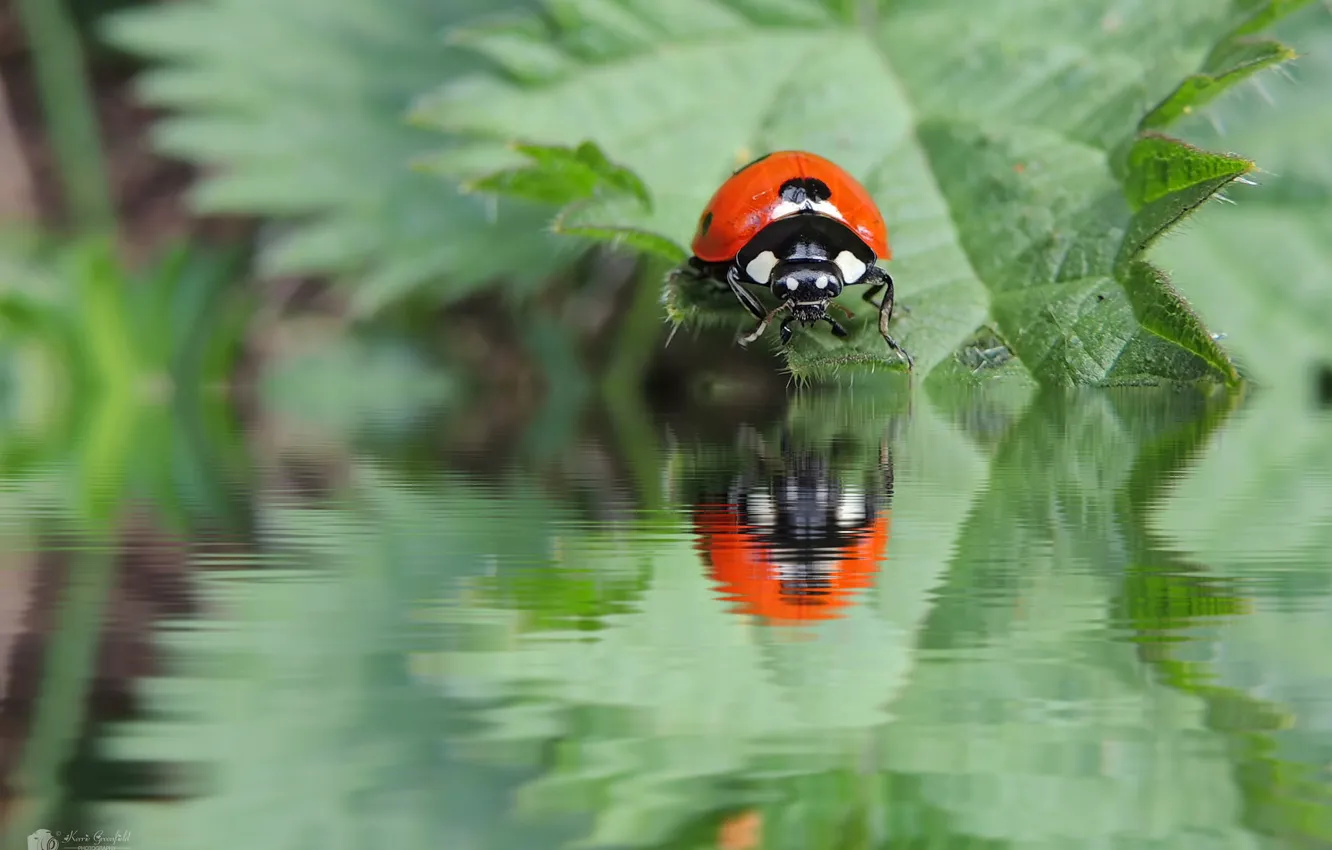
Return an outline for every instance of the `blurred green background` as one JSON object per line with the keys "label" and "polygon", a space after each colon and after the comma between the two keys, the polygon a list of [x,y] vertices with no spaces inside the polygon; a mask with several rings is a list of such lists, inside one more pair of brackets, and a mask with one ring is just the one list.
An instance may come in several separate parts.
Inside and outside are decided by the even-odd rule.
{"label": "blurred green background", "polygon": [[[19,847],[34,829],[130,831],[134,848],[231,846],[686,847],[1332,847],[1332,548],[1332,8],[1298,0],[1005,0],[986,6],[923,0],[0,0],[0,848]],[[726,299],[663,285],[706,195],[746,157],[791,144],[832,151],[868,182],[888,214],[905,340],[924,367],[911,377],[885,368],[870,325],[857,326],[849,348],[803,336],[792,352],[733,343],[745,315]],[[806,635],[735,614],[704,556],[699,511],[778,468],[818,469],[820,487],[876,486],[890,457],[891,545],[862,598]],[[641,207],[575,153],[586,140],[633,174],[652,202]],[[525,162],[516,141],[549,146],[546,161]]]}

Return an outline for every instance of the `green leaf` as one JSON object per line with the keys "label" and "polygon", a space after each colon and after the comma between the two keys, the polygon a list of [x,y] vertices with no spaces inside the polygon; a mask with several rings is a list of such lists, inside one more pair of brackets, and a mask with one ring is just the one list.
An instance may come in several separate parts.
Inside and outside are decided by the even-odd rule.
{"label": "green leaf", "polygon": [[1201,217],[1190,232],[1161,246],[1155,255],[1192,294],[1193,301],[1255,377],[1264,383],[1304,389],[1312,386],[1313,371],[1319,363],[1332,363],[1332,341],[1326,332],[1332,317],[1332,293],[1327,286],[1326,271],[1332,264],[1332,205],[1317,212],[1311,209],[1267,207],[1247,195],[1239,202],[1247,206]]}
{"label": "green leaf", "polygon": [[521,144],[514,145],[515,150],[532,160],[531,166],[498,172],[463,184],[466,190],[518,196],[545,203],[558,204],[587,199],[603,194],[630,195],[649,208],[651,204],[647,189],[633,173],[611,163],[594,143],[586,142],[575,148]]}
{"label": "green leaf", "polygon": [[1235,30],[1234,37],[1240,38],[1270,27],[1284,17],[1301,8],[1309,5],[1309,0],[1237,0],[1237,6],[1250,17]]}
{"label": "green leaf", "polygon": [[[267,362],[258,388],[262,398],[271,412],[334,436],[349,438],[374,427],[399,426],[453,400],[459,391],[454,377],[429,368],[415,352],[400,344],[340,335],[333,338],[311,341],[305,350],[279,356]],[[348,383],[348,375],[358,375],[357,381]]]}
{"label": "green leaf", "polygon": [[1155,270],[1136,259],[1144,247],[1187,212],[1251,166],[1243,160],[1197,153],[1183,144],[1159,137],[1143,137],[1132,146],[1129,192],[1114,183],[1100,153],[1087,148],[1066,148],[1058,138],[987,133],[964,125],[930,125],[920,130],[922,140],[938,156],[937,177],[974,268],[990,289],[990,310],[1002,338],[1038,381],[1044,384],[1139,384],[1170,380],[1236,379],[1233,368],[1188,307]]}
{"label": "green leaf", "polygon": [[1133,230],[1143,234],[1126,242],[1125,251],[1129,259],[1137,256],[1150,240],[1187,212],[1201,203],[1232,180],[1252,170],[1254,163],[1232,156],[1208,154],[1178,141],[1158,136],[1144,135],[1134,144],[1128,155],[1128,169],[1124,186],[1125,195],[1134,211],[1141,214],[1149,208],[1164,201],[1171,202],[1162,208],[1151,212],[1141,224],[1135,219]]}
{"label": "green leaf", "polygon": [[[1181,0],[1110,14],[1084,6],[1052,8],[1037,0],[979,7],[959,2],[873,4],[863,20],[846,11],[852,4],[691,0],[665,7],[636,0],[569,0],[548,5],[552,20],[458,36],[496,62],[508,74],[478,75],[420,100],[413,120],[473,140],[465,155],[437,159],[432,166],[446,174],[482,177],[497,143],[512,140],[571,147],[591,140],[613,162],[639,176],[654,201],[650,208],[619,199],[580,202],[557,226],[597,238],[616,238],[680,261],[705,201],[731,171],[764,151],[810,149],[843,165],[872,191],[889,224],[899,301],[912,309],[896,318],[894,334],[913,352],[920,372],[953,363],[983,326],[989,325],[1037,380],[1047,384],[1106,384],[1235,379],[1234,369],[1177,292],[1165,287],[1144,299],[1140,283],[1164,278],[1134,266],[1143,245],[1252,166],[1242,158],[1208,154],[1155,136],[1134,141],[1140,126],[1155,127],[1279,58],[1273,50],[1238,41],[1258,20],[1274,20],[1301,3],[1239,4]],[[840,300],[855,315],[849,340],[803,332],[788,351],[791,372],[809,378],[902,366],[878,337],[872,310],[851,291]],[[666,313],[677,324],[738,328],[753,322],[724,288],[674,279],[667,285]],[[520,57],[517,41],[541,45],[539,69]],[[1207,88],[1179,84],[1190,72],[1209,75]],[[837,62],[778,61],[779,57],[830,57]],[[1132,205],[1114,175],[1123,171]],[[1151,103],[1161,104],[1145,126]]]}
{"label": "green leaf", "polygon": [[576,255],[579,243],[551,238],[545,227],[550,209],[512,198],[497,204],[459,194],[457,184],[412,172],[410,162],[439,143],[438,136],[404,126],[402,115],[412,96],[476,66],[466,55],[440,44],[440,31],[474,12],[494,10],[496,3],[426,3],[419,0],[299,0],[275,4],[253,0],[189,1],[113,15],[107,32],[114,43],[156,63],[139,80],[143,100],[170,112],[154,129],[158,149],[204,167],[206,175],[191,199],[197,212],[271,217],[279,222],[259,259],[268,275],[327,274],[353,285],[353,307],[370,312],[423,288],[441,299],[459,298],[498,278],[528,292]]}
{"label": "green leaf", "polygon": [[1248,16],[1212,49],[1199,72],[1191,75],[1169,96],[1144,117],[1139,127],[1144,130],[1165,126],[1185,115],[1192,114],[1232,88],[1234,83],[1296,57],[1295,51],[1274,39],[1254,38],[1253,34],[1268,28],[1302,8],[1310,5],[1311,0],[1236,0],[1237,9]]}
{"label": "green leaf", "polygon": [[1332,266],[1332,160],[1327,153],[1332,130],[1332,15],[1317,4],[1289,20],[1288,35],[1304,54],[1291,67],[1292,80],[1274,73],[1225,98],[1180,127],[1192,141],[1210,146],[1222,144],[1247,151],[1261,168],[1253,178],[1259,185],[1231,192],[1235,205],[1205,211],[1185,231],[1162,242],[1152,253],[1155,260],[1168,269],[1210,326],[1219,332],[1256,380],[1281,392],[1307,393],[1313,371],[1332,362],[1332,339],[1326,331],[1332,321],[1332,292],[1327,285],[1327,269]]}
{"label": "green leaf", "polygon": [[1233,86],[1235,82],[1259,71],[1295,58],[1295,51],[1277,41],[1237,39],[1221,43],[1208,59],[1204,70],[1187,78],[1176,91],[1144,117],[1140,125],[1143,130],[1167,126],[1179,118],[1203,106]]}

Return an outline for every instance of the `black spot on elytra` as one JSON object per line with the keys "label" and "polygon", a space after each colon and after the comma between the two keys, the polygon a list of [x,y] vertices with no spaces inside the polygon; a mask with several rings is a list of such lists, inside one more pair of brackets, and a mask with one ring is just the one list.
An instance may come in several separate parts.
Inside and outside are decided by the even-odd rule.
{"label": "black spot on elytra", "polygon": [[735,170],[732,174],[738,174],[743,171],[770,157],[771,153],[764,154]]}
{"label": "black spot on elytra", "polygon": [[700,235],[705,236],[708,232],[713,222],[713,213],[709,211],[703,215],[700,224]]}
{"label": "black spot on elytra", "polygon": [[807,201],[820,202],[829,200],[831,192],[827,184],[816,178],[796,178],[789,180],[783,184],[780,190],[780,194],[783,200],[793,203],[800,204]]}

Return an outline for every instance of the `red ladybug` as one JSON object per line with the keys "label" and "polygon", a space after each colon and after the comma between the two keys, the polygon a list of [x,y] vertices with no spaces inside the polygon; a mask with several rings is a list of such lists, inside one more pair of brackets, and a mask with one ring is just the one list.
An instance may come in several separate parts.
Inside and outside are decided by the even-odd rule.
{"label": "red ladybug", "polygon": [[736,604],[736,611],[787,624],[837,618],[874,579],[886,554],[891,526],[892,469],[890,460],[882,485],[863,489],[843,484],[819,463],[806,460],[797,469],[765,479],[736,479],[725,498],[706,498],[692,510],[698,548],[723,596]]}
{"label": "red ladybug", "polygon": [[[759,338],[777,313],[790,312],[779,328],[783,344],[790,341],[795,320],[806,326],[821,321],[828,322],[834,334],[842,338],[848,333],[828,312],[829,303],[848,285],[869,285],[862,298],[879,310],[879,329],[887,344],[912,367],[913,360],[888,332],[893,309],[894,290],[892,277],[876,266],[877,259],[892,259],[884,220],[869,192],[837,164],[808,152],[784,151],[762,156],[735,172],[717,191],[700,217],[688,266],[696,276],[725,281],[738,299],[760,322],[740,343],[747,344]],[[746,285],[767,286],[778,300],[778,307],[767,312]],[[884,296],[877,304],[874,299],[883,290]]]}

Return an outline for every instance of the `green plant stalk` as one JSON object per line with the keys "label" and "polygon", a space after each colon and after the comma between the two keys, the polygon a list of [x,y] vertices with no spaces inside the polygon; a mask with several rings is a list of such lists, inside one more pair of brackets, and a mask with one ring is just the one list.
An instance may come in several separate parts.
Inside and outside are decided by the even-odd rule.
{"label": "green plant stalk", "polygon": [[86,82],[86,68],[77,30],[64,0],[18,0],[17,9],[31,48],[39,93],[48,124],[69,212],[76,228],[90,232],[111,232],[116,226],[114,207],[104,161],[97,117]]}
{"label": "green plant stalk", "polygon": [[649,255],[643,261],[633,283],[634,291],[632,299],[611,352],[602,381],[604,389],[637,394],[641,392],[642,379],[664,329],[665,309],[662,302],[662,282],[673,266],[669,261]]}
{"label": "green plant stalk", "polygon": [[93,674],[107,599],[116,574],[116,553],[107,539],[84,542],[87,548],[71,553],[62,600],[44,657],[42,684],[33,712],[35,719],[17,775],[17,785],[30,802],[12,821],[5,847],[23,847],[23,836],[37,828],[59,826],[49,821],[60,805],[60,772],[73,750],[84,723],[84,711]]}
{"label": "green plant stalk", "polygon": [[632,470],[642,509],[651,510],[661,507],[661,467],[651,417],[647,414],[642,390],[643,379],[654,349],[661,337],[664,315],[660,284],[670,267],[669,262],[654,257],[645,259],[633,284],[635,291],[618,336],[611,350],[609,362],[601,381],[602,398],[622,454]]}
{"label": "green plant stalk", "polygon": [[532,314],[526,317],[527,331],[524,340],[527,355],[540,365],[546,388],[540,410],[526,432],[521,449],[524,456],[539,464],[547,462],[559,454],[563,447],[572,439],[591,387],[589,379],[571,334],[552,317],[544,314]]}
{"label": "green plant stalk", "polygon": [[128,282],[125,272],[119,267],[110,244],[101,243],[88,247],[78,258],[74,268],[78,275],[80,304],[82,308],[82,328],[87,355],[93,364],[99,392],[134,399],[140,388],[141,377],[145,371],[140,349],[142,345],[129,315]]}
{"label": "green plant stalk", "polygon": [[652,421],[647,411],[643,396],[638,386],[630,385],[627,389],[608,382],[603,385],[602,401],[614,434],[614,440],[623,459],[627,464],[633,477],[640,508],[645,511],[656,511],[662,508],[662,477],[664,473]]}
{"label": "green plant stalk", "polygon": [[95,396],[83,418],[77,447],[78,519],[85,528],[104,534],[110,534],[119,522],[122,506],[130,495],[130,459],[134,434],[141,432],[146,418],[141,407],[131,398],[123,396]]}

